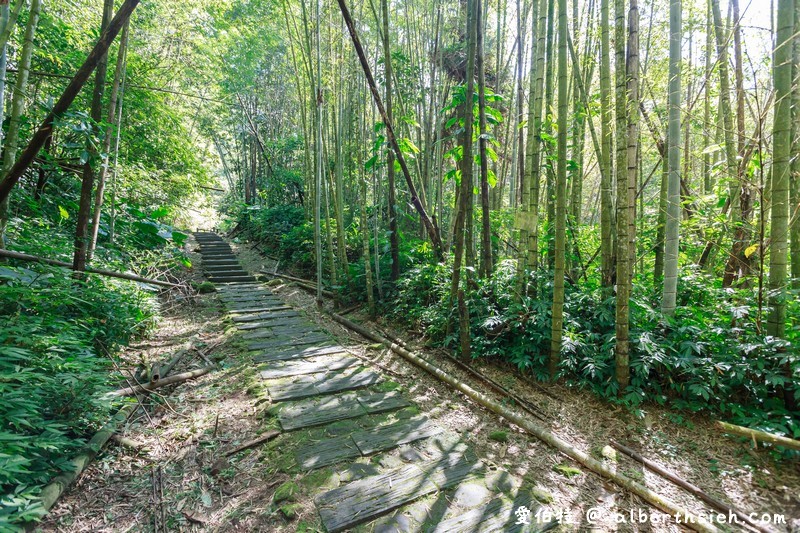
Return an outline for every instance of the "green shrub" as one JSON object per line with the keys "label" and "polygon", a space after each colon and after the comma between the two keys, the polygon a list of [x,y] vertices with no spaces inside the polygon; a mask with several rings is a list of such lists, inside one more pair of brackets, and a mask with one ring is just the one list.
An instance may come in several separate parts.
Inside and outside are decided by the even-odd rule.
{"label": "green shrub", "polygon": [[60,471],[69,468],[68,462],[89,436],[107,421],[111,404],[101,396],[113,386],[112,362],[107,354],[152,326],[155,310],[151,295],[133,283],[89,276],[84,282],[77,282],[61,269],[38,268],[34,270],[3,265],[0,269],[0,314],[4,324],[0,332],[0,412],[0,486],[5,495],[0,501],[0,529],[34,518],[42,513],[35,500],[37,489]]}

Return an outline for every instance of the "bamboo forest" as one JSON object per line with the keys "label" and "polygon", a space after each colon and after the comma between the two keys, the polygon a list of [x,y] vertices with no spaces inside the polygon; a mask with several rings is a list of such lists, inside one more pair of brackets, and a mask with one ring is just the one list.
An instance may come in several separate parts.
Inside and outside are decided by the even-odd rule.
{"label": "bamboo forest", "polygon": [[800,532],[800,0],[0,0],[0,531],[165,531],[367,532],[714,531]]}

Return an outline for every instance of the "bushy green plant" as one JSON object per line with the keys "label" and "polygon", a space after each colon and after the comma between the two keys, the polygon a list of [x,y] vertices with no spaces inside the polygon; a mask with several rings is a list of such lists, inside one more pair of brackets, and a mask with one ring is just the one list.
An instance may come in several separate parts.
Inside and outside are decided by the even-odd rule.
{"label": "bushy green plant", "polygon": [[[781,396],[784,385],[800,382],[800,360],[790,341],[774,339],[760,332],[754,294],[745,291],[735,295],[716,286],[709,277],[693,268],[684,269],[680,280],[682,303],[673,319],[665,322],[659,310],[660,295],[646,284],[636,283],[631,305],[631,386],[620,396],[614,376],[614,299],[600,290],[567,285],[564,313],[565,326],[560,373],[568,384],[589,389],[607,399],[639,410],[649,401],[694,412],[706,412],[742,424],[755,426],[797,437],[800,433],[797,414],[786,411]],[[550,347],[552,272],[541,271],[528,277],[529,294],[519,297],[514,261],[501,262],[491,280],[472,279],[467,295],[470,314],[473,356],[507,361],[520,370],[548,380],[547,360]],[[450,264],[421,264],[406,272],[398,284],[398,293],[387,310],[393,319],[424,331],[435,342],[458,349],[458,332],[446,327],[457,311],[450,307]],[[790,367],[793,378],[786,373]]]}
{"label": "bushy green plant", "polygon": [[36,490],[61,470],[69,468],[69,459],[83,444],[89,435],[107,421],[110,403],[101,396],[112,387],[114,379],[110,354],[115,348],[151,327],[156,310],[149,293],[130,282],[91,277],[78,283],[61,269],[2,266],[0,270],[0,314],[4,323],[0,335],[0,428],[0,488],[5,496],[0,501],[0,529],[37,517],[42,509],[35,504]]}

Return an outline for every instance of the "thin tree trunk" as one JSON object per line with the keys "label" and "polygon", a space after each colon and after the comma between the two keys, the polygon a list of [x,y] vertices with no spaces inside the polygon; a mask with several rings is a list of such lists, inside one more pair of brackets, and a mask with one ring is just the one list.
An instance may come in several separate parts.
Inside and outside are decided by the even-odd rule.
{"label": "thin tree trunk", "polygon": [[487,278],[491,277],[493,268],[492,261],[491,232],[489,197],[488,168],[488,159],[486,145],[487,126],[485,90],[486,81],[484,59],[483,14],[483,0],[478,0],[477,19],[477,57],[478,79],[479,115],[479,145],[481,180],[480,184],[482,218],[481,235],[481,251],[480,272],[483,277]]}
{"label": "thin tree trunk", "polygon": [[678,269],[679,233],[681,211],[680,198],[680,130],[681,112],[680,108],[681,88],[681,24],[681,0],[671,0],[669,20],[670,35],[669,56],[669,120],[667,141],[668,151],[668,198],[665,239],[664,277],[661,312],[667,316],[673,316],[676,307]]}
{"label": "thin tree trunk", "polygon": [[314,222],[315,226],[315,251],[317,284],[316,305],[321,309],[323,305],[323,272],[321,211],[323,179],[322,113],[324,100],[322,95],[321,66],[321,36],[320,27],[322,23],[320,16],[320,5],[322,0],[316,1],[315,31],[316,76],[312,83],[316,83],[315,90],[315,186]]}
{"label": "thin tree trunk", "polygon": [[[80,272],[85,269],[87,262],[87,254],[91,238],[89,234],[89,221],[91,216],[92,200],[95,176],[93,166],[94,160],[98,155],[93,143],[89,143],[87,147],[88,156],[83,168],[78,214],[76,218],[76,227],[73,264],[77,279],[81,276]],[[100,123],[102,119],[102,109],[107,69],[107,52],[100,57],[95,74],[95,84],[92,96],[90,116],[95,125]],[[108,26],[112,17],[114,0],[104,0],[100,33],[102,34]]]}
{"label": "thin tree trunk", "polygon": [[567,43],[568,21],[567,0],[559,0],[558,19],[558,112],[557,120],[558,128],[557,150],[556,195],[554,274],[554,286],[553,293],[551,343],[549,361],[550,378],[554,380],[558,369],[563,333],[564,286],[566,273],[565,265],[566,261],[567,175],[566,163],[567,159],[567,141],[568,131],[567,126],[569,106],[568,91]]}
{"label": "thin tree trunk", "polygon": [[738,163],[736,159],[736,149],[733,137],[734,127],[730,99],[730,80],[728,68],[728,55],[726,33],[723,24],[718,0],[711,0],[715,31],[715,36],[717,49],[720,84],[720,107],[719,111],[722,116],[722,125],[727,173],[726,180],[730,194],[730,205],[731,221],[734,228],[741,223],[741,209],[739,196]]}
{"label": "thin tree trunk", "polygon": [[735,226],[732,248],[727,260],[723,280],[723,287],[731,286],[735,280],[743,280],[750,272],[750,260],[744,251],[752,238],[751,220],[753,208],[752,191],[745,174],[746,169],[742,164],[745,153],[745,100],[742,58],[741,29],[738,0],[731,0],[734,25],[733,29],[734,45],[734,65],[736,108],[737,158],[737,181],[735,185],[739,191],[739,209],[740,219],[739,224]]}
{"label": "thin tree trunk", "polygon": [[[125,70],[125,61],[127,52],[128,32],[129,24],[126,23],[122,31],[112,87],[109,100],[107,117],[108,125],[105,132],[103,153],[108,154],[111,146],[113,130],[111,124],[116,123],[116,114],[119,108],[118,101],[119,90]],[[109,167],[108,156],[106,155],[98,177],[95,195],[91,229],[91,238],[87,255],[87,263],[91,261],[97,242],[102,207],[104,200],[104,190]]]}
{"label": "thin tree trunk", "polygon": [[707,0],[706,29],[705,61],[704,96],[703,128],[704,132],[703,139],[703,172],[704,194],[711,194],[713,186],[711,171],[711,154],[707,153],[708,148],[710,144],[709,140],[714,138],[710,135],[711,107],[712,55],[713,45],[712,20],[713,18],[710,0]]}
{"label": "thin tree trunk", "polygon": [[537,32],[535,75],[532,92],[533,103],[532,120],[529,119],[529,160],[530,174],[528,186],[530,190],[530,215],[528,225],[527,260],[527,267],[534,271],[538,268],[539,254],[539,234],[541,167],[542,140],[541,134],[543,125],[542,116],[544,102],[544,89],[547,23],[548,13],[547,6],[550,0],[540,0],[538,12],[539,16]]}
{"label": "thin tree trunk", "polygon": [[[466,33],[466,46],[467,56],[465,88],[463,147],[462,157],[459,163],[461,174],[460,188],[457,201],[457,208],[454,229],[454,263],[451,281],[450,308],[452,309],[459,293],[462,261],[464,257],[467,244],[465,243],[466,235],[465,227],[468,222],[468,215],[467,211],[469,204],[468,196],[472,194],[473,146],[473,109],[472,105],[474,92],[475,57],[477,36],[477,9],[476,5],[479,0],[467,0]],[[458,309],[460,318],[459,325],[465,325],[459,304]],[[460,334],[461,338],[466,333],[462,330]]]}
{"label": "thin tree trunk", "polygon": [[613,212],[612,159],[611,155],[612,151],[613,136],[611,106],[610,57],[609,0],[601,0],[600,7],[601,17],[600,28],[601,32],[600,55],[600,96],[601,118],[601,140],[602,154],[600,163],[601,171],[601,182],[600,186],[601,198],[600,216],[601,234],[601,283],[604,288],[612,288],[614,277],[613,250],[614,217]]}
{"label": "thin tree trunk", "polygon": [[[571,229],[571,238],[572,248],[569,256],[570,276],[573,280],[578,278],[581,266],[580,255],[580,231],[582,222],[583,163],[586,109],[582,98],[583,74],[577,63],[573,63],[572,72],[573,83],[572,152],[572,165],[569,180],[570,184],[568,224]],[[580,20],[578,2],[573,0],[572,5],[573,28],[572,32],[573,49],[579,45]],[[587,49],[589,48],[587,39]]]}
{"label": "thin tree trunk", "polygon": [[[775,96],[775,110],[773,128],[773,157],[771,187],[771,217],[769,279],[769,302],[771,309],[768,320],[767,334],[780,338],[786,338],[786,306],[789,204],[789,182],[791,154],[791,130],[792,43],[791,38],[794,26],[794,0],[778,0],[777,33],[773,61]],[[786,388],[787,409],[790,404],[790,389]],[[792,377],[790,373],[787,378],[791,381]]]}
{"label": "thin tree trunk", "polygon": [[[7,42],[3,41],[0,45],[0,125],[3,124],[5,116],[5,102],[7,55]],[[10,8],[7,0],[0,5],[0,33],[4,33],[9,28],[10,16]],[[0,149],[2,149],[2,134],[0,134]],[[19,1],[17,7],[20,8],[23,2]]]}
{"label": "thin tree trunk", "polygon": [[[546,37],[545,92],[545,110],[550,109],[554,102],[554,85],[553,80],[556,62],[554,55],[555,42],[554,37],[556,0],[548,0],[548,13]],[[555,172],[551,165],[545,165],[546,179],[545,178],[546,198],[547,232],[545,236],[547,240],[547,258],[548,267],[552,267],[554,263],[555,246],[554,239],[555,217]],[[546,119],[546,124],[551,127],[551,121]],[[544,150],[548,150],[546,144]]]}
{"label": "thin tree trunk", "polygon": [[[41,5],[41,0],[32,0],[29,16],[24,35],[17,76],[12,96],[11,113],[9,120],[8,132],[6,136],[3,163],[3,175],[7,176],[15,164],[16,156],[18,150],[21,119],[25,106],[29,74],[34,45],[34,37],[38,22]],[[9,199],[7,195],[0,197],[0,248],[6,249],[6,230],[9,217]],[[2,73],[5,79],[5,68]],[[4,103],[0,100],[0,106]]]}
{"label": "thin tree trunk", "polygon": [[[800,158],[796,155],[792,158],[790,186],[791,192],[790,213],[792,220],[790,229],[791,245],[790,251],[791,265],[791,277],[793,281],[793,288],[800,289],[800,207]],[[792,137],[793,147],[790,153],[797,154],[800,150],[800,37],[796,37],[800,34],[800,0],[795,0],[795,8],[793,58],[793,77],[792,100],[793,117],[792,124],[793,130]]]}
{"label": "thin tree trunk", "polygon": [[637,256],[636,243],[636,191],[638,182],[639,154],[638,156],[639,134],[639,22],[638,0],[629,0],[628,33],[628,44],[626,58],[627,92],[627,151],[628,205],[629,213],[628,217],[629,277],[633,279],[635,262]]}
{"label": "thin tree trunk", "polygon": [[[387,181],[388,203],[387,207],[389,220],[389,234],[391,261],[390,279],[394,282],[398,280],[400,275],[399,252],[399,238],[396,208],[395,160],[394,153],[389,149],[387,156]],[[384,68],[385,98],[385,105],[386,115],[389,122],[393,122],[392,67],[391,50],[389,32],[388,0],[382,0],[381,5],[382,11]]]}
{"label": "thin tree trunk", "polygon": [[615,65],[616,91],[616,144],[617,224],[616,305],[616,313],[615,374],[621,395],[629,384],[629,302],[631,289],[630,276],[630,250],[628,233],[630,215],[628,190],[627,131],[627,85],[625,43],[625,0],[615,0],[615,37],[616,59]]}

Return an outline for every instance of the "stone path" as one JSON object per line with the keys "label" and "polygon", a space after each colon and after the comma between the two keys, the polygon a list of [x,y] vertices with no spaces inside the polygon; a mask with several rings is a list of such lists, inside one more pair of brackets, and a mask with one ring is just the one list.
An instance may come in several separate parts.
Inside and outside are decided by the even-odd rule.
{"label": "stone path", "polygon": [[[505,471],[484,464],[458,437],[427,418],[375,368],[370,368],[296,310],[289,306],[242,268],[228,243],[215,233],[197,232],[194,236],[200,246],[203,266],[209,280],[214,282],[235,326],[259,365],[260,378],[272,405],[269,411],[284,432],[307,432],[308,439],[289,452],[300,473],[329,468],[336,474],[333,482],[313,497],[323,526],[329,533],[348,530],[366,524],[371,532],[442,532],[547,531],[558,523],[536,523],[537,502],[520,488],[522,482]],[[516,510],[523,505],[532,511],[530,525],[517,524]]]}

